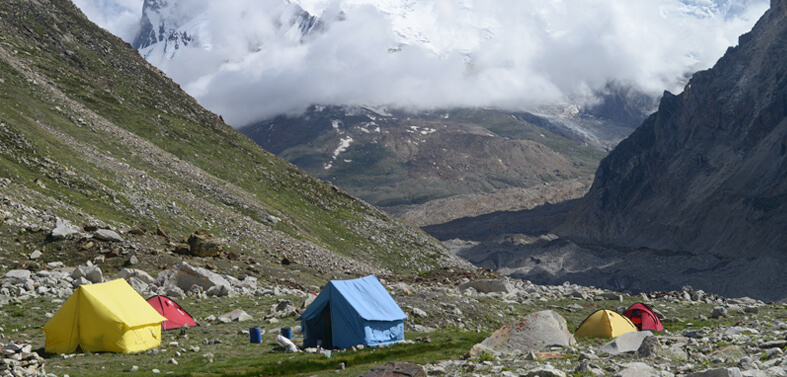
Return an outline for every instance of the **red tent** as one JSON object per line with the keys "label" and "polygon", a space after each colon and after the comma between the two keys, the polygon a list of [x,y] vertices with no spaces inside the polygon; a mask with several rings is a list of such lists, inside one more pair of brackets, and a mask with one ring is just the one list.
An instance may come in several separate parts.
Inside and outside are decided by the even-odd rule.
{"label": "red tent", "polygon": [[152,307],[168,320],[161,323],[162,330],[176,329],[177,328],[199,326],[195,319],[184,310],[177,303],[165,296],[158,295],[149,298],[147,301]]}
{"label": "red tent", "polygon": [[638,330],[643,331],[641,330],[663,331],[664,327],[658,317],[653,311],[653,310],[643,303],[635,303],[624,311],[623,315],[629,318],[634,323]]}

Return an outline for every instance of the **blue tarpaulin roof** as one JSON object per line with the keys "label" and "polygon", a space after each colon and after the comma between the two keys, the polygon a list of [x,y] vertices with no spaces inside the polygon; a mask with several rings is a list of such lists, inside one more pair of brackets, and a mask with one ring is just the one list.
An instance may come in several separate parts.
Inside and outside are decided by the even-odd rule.
{"label": "blue tarpaulin roof", "polygon": [[357,313],[360,317],[368,321],[394,321],[408,318],[374,275],[370,275],[365,277],[351,280],[340,280],[330,281],[315,299],[313,303],[301,314],[301,319],[308,320],[315,318],[329,302],[334,295],[340,295]]}

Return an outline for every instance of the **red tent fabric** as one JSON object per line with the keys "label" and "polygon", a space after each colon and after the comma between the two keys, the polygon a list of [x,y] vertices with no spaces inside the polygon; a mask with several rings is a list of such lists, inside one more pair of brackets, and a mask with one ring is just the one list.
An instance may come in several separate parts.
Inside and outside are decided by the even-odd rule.
{"label": "red tent fabric", "polygon": [[643,303],[635,303],[624,311],[623,315],[631,319],[639,331],[640,330],[663,331],[664,327],[658,317],[653,311],[653,310]]}
{"label": "red tent fabric", "polygon": [[162,330],[177,329],[175,328],[200,326],[191,315],[190,315],[175,302],[166,296],[157,295],[149,298],[147,301],[152,307],[168,320],[161,323]]}

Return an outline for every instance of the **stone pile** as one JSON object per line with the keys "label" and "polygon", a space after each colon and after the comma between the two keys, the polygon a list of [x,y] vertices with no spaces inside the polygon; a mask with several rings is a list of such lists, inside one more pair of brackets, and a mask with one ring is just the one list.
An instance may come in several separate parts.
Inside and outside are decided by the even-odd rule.
{"label": "stone pile", "polygon": [[0,343],[0,349],[3,353],[0,356],[0,376],[4,377],[9,376],[47,376],[44,366],[45,366],[44,359],[35,352],[33,352],[31,344],[21,343],[16,343],[12,341],[7,343]]}

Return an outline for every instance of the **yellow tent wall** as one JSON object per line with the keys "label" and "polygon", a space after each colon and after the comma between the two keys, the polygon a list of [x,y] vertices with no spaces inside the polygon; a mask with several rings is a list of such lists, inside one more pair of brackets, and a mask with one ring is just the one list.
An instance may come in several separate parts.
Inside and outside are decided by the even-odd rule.
{"label": "yellow tent wall", "polygon": [[43,328],[46,336],[46,344],[45,349],[47,353],[73,353],[79,345],[84,352],[113,352],[126,353],[142,351],[159,346],[161,341],[161,322],[167,320],[149,305],[123,278],[104,283],[79,286]]}
{"label": "yellow tent wall", "polygon": [[637,330],[634,324],[627,318],[615,312],[608,310],[598,310],[586,318],[584,322],[578,328],[574,335],[577,337],[601,337],[612,338],[617,337],[625,333]]}

